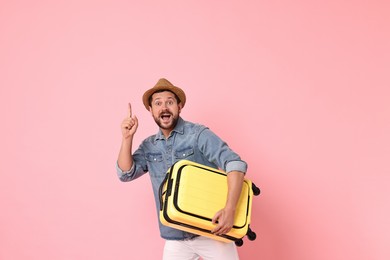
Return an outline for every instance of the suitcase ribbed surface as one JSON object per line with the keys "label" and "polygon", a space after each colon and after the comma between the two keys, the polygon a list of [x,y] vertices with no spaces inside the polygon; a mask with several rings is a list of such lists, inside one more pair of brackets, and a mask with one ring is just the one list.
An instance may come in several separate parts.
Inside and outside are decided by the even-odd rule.
{"label": "suitcase ribbed surface", "polygon": [[225,206],[228,189],[226,174],[222,171],[186,160],[182,160],[173,165],[167,174],[167,178],[160,187],[160,197],[161,201],[160,218],[161,222],[165,225],[182,230],[226,242],[235,241],[244,237],[247,233],[250,222],[251,209],[251,205],[253,194],[251,181],[245,178],[241,194],[236,210],[234,225],[231,231],[225,235],[217,236],[210,232],[216,225],[211,223],[214,215]]}

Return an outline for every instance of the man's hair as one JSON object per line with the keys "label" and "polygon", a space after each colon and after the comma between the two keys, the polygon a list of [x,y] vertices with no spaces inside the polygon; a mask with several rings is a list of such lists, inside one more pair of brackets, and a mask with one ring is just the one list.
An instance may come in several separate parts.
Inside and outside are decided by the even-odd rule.
{"label": "man's hair", "polygon": [[180,98],[172,91],[168,89],[161,89],[159,90],[158,90],[154,92],[150,95],[148,100],[149,106],[151,106],[152,98],[152,97],[155,93],[159,93],[167,91],[172,93],[173,95],[174,93],[174,96],[178,104],[181,102]]}

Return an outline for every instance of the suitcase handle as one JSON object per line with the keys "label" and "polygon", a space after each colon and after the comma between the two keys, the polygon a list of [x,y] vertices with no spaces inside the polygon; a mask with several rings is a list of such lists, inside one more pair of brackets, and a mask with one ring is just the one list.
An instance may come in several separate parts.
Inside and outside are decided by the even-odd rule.
{"label": "suitcase handle", "polygon": [[159,190],[159,195],[160,207],[160,211],[162,210],[163,206],[162,196],[167,192],[165,191],[166,192],[161,191],[163,190],[163,187],[167,181],[169,176],[167,173],[164,178],[164,179],[160,185]]}

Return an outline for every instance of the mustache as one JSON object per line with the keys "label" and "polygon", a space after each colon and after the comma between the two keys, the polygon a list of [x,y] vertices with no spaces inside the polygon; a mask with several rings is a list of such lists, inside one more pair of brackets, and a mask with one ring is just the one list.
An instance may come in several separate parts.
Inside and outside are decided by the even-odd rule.
{"label": "mustache", "polygon": [[163,111],[165,112],[161,112],[159,115],[159,117],[163,116],[164,115],[168,115],[172,116],[173,114],[169,111]]}

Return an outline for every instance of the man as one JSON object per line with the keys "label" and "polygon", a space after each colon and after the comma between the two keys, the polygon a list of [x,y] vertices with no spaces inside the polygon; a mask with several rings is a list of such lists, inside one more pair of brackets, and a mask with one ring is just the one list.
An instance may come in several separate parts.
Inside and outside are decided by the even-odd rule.
{"label": "man", "polygon": [[[227,172],[228,192],[225,207],[216,213],[212,221],[216,225],[212,233],[219,235],[228,233],[232,229],[236,207],[241,191],[247,164],[234,152],[230,149],[226,143],[205,126],[186,121],[181,118],[180,114],[186,102],[186,96],[183,90],[162,77],[154,87],[146,91],[143,96],[143,103],[145,107],[151,114],[159,128],[158,133],[145,139],[134,153],[132,149],[133,138],[138,126],[138,118],[132,114],[131,106],[129,103],[128,115],[121,124],[122,136],[122,142],[117,163],[117,173],[121,181],[131,181],[149,172],[152,184],[158,215],[159,211],[159,198],[158,189],[168,169],[177,161],[185,159],[216,168],[219,168]],[[179,260],[204,258],[202,259],[238,259],[238,254],[234,242],[227,243],[196,235],[159,224],[161,237],[166,240],[163,255],[164,260],[178,259]]]}

